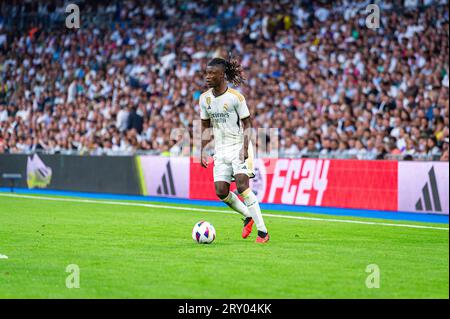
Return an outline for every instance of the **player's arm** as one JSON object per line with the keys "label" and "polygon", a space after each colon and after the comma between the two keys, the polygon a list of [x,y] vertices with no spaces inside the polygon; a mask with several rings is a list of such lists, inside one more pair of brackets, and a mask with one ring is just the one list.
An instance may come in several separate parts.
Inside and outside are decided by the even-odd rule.
{"label": "player's arm", "polygon": [[203,96],[201,96],[199,100],[200,111],[201,125],[201,146],[200,151],[201,165],[206,168],[208,165],[208,161],[207,154],[203,154],[206,146],[209,142],[210,141],[210,137],[209,132],[206,131],[210,129],[211,123],[209,115],[206,109],[207,107],[204,100]]}
{"label": "player's arm", "polygon": [[249,143],[251,140],[251,131],[252,133],[251,120],[250,113],[246,103],[246,101],[243,95],[239,94],[237,97],[237,111],[239,118],[240,118],[243,125],[244,137],[244,141],[240,156],[241,156],[241,160],[244,161],[248,158],[248,149]]}
{"label": "player's arm", "polygon": [[209,129],[211,124],[210,119],[201,119],[201,147],[200,151],[201,157],[201,165],[206,168],[208,165],[208,161],[207,154],[205,154],[204,150],[206,146],[209,142],[210,140],[209,135],[206,131]]}
{"label": "player's arm", "polygon": [[241,120],[243,125],[244,135],[244,142],[242,152],[242,156],[244,162],[248,157],[248,150],[249,142],[251,139],[251,131],[252,133],[251,121],[250,116],[247,117]]}

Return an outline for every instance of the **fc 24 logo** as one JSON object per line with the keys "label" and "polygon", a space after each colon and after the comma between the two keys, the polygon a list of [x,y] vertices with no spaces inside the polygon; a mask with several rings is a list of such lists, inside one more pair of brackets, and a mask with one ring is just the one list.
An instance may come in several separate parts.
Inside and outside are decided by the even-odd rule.
{"label": "fc 24 logo", "polygon": [[[330,160],[302,159],[278,159],[275,166],[268,199],[268,203],[279,202],[284,204],[307,205],[314,205],[319,206],[321,205],[324,193],[327,189],[328,181],[327,177],[330,164]],[[311,194],[316,193],[315,200],[313,203]]]}

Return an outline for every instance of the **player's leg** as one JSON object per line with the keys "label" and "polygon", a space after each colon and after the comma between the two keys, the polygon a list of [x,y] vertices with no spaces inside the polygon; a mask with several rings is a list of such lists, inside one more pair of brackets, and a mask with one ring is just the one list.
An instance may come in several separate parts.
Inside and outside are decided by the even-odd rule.
{"label": "player's leg", "polygon": [[226,182],[222,181],[216,181],[215,183],[216,195],[226,204],[231,208],[245,217],[250,217],[250,214],[248,209],[245,205],[238,197],[235,193],[229,191],[230,187],[230,184]]}
{"label": "player's leg", "polygon": [[[254,222],[253,218],[251,216],[250,211],[248,216],[244,219],[244,224],[242,232],[242,238],[246,238],[251,234]],[[234,181],[235,181],[235,177],[233,176]]]}
{"label": "player's leg", "polygon": [[261,212],[257,197],[249,187],[249,178],[247,174],[240,173],[235,175],[236,183],[238,191],[242,196],[247,207],[256,225],[258,231],[258,235],[257,242],[266,242],[269,240],[269,236]]}
{"label": "player's leg", "polygon": [[232,173],[232,169],[231,164],[226,164],[223,160],[215,158],[214,167],[214,180],[216,195],[226,204],[231,208],[245,217],[250,217],[250,214],[245,204],[239,199],[237,195],[230,191],[230,186]]}

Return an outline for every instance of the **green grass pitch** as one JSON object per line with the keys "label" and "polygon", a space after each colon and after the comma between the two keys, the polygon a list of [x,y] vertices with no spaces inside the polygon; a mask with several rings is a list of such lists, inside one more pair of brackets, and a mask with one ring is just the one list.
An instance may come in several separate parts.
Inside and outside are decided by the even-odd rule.
{"label": "green grass pitch", "polygon": [[[449,298],[449,230],[435,229],[421,229],[375,225],[342,223],[323,220],[299,220],[267,216],[265,220],[271,235],[271,241],[266,245],[254,244],[256,230],[247,241],[240,237],[242,223],[239,215],[216,212],[143,207],[119,205],[65,201],[49,201],[36,199],[0,196],[0,254],[7,255],[9,259],[0,259],[0,298]],[[191,238],[192,227],[198,220],[207,220],[215,226],[217,233],[216,241],[210,245],[197,245]],[[80,289],[66,288],[66,268],[71,263],[80,267]],[[380,271],[380,288],[366,288],[367,269],[368,264],[377,264]],[[302,214],[291,214],[271,211],[272,214],[340,219],[347,218]],[[431,226],[427,224],[388,221],[398,223]],[[214,206],[211,210],[223,209]],[[434,225],[448,228],[448,225]]]}

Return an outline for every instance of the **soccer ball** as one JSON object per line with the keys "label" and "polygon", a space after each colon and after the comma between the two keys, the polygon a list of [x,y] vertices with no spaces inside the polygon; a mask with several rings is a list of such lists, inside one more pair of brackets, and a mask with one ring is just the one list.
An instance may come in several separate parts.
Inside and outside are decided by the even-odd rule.
{"label": "soccer ball", "polygon": [[192,233],[192,237],[197,243],[204,244],[209,244],[213,242],[216,236],[216,232],[214,227],[213,226],[213,225],[206,221],[201,221],[197,223],[194,226]]}

